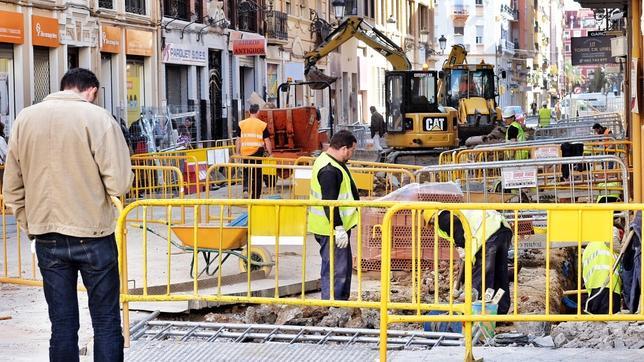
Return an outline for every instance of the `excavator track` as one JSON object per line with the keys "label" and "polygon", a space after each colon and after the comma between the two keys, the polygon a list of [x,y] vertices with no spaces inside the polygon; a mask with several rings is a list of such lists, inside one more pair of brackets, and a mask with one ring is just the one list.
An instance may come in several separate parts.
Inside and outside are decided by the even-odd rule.
{"label": "excavator track", "polygon": [[447,149],[428,149],[426,150],[391,150],[384,155],[384,161],[388,163],[423,166],[438,165],[439,155]]}

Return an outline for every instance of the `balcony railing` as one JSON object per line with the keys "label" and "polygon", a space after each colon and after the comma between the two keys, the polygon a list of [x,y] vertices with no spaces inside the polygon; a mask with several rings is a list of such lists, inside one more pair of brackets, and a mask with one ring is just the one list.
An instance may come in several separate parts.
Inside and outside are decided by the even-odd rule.
{"label": "balcony railing", "polygon": [[468,9],[462,4],[455,4],[453,7],[452,15],[455,16],[468,16]]}
{"label": "balcony railing", "polygon": [[517,21],[519,17],[519,15],[518,10],[515,9],[505,4],[501,4],[501,13],[509,17],[511,19],[509,20]]}
{"label": "balcony railing", "polygon": [[99,0],[98,2],[99,8],[108,9],[113,9],[113,0]]}
{"label": "balcony railing", "polygon": [[271,39],[284,40],[288,40],[288,29],[287,22],[288,16],[286,13],[277,11],[270,11],[266,13],[266,27],[265,32],[266,38]]}
{"label": "balcony railing", "polygon": [[136,14],[142,15],[146,15],[145,2],[145,0],[125,0],[125,8],[126,12]]}
{"label": "balcony railing", "polygon": [[189,10],[189,2],[186,0],[164,0],[164,16],[183,20],[187,21],[191,20],[189,18],[190,11]]}
{"label": "balcony railing", "polygon": [[505,50],[510,52],[514,52],[515,48],[515,44],[512,42],[503,39],[500,41],[504,51]]}

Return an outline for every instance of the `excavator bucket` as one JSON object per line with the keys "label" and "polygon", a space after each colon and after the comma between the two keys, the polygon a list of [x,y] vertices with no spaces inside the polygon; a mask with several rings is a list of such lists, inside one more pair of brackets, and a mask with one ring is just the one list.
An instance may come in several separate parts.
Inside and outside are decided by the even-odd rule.
{"label": "excavator bucket", "polygon": [[335,82],[337,78],[326,75],[320,70],[314,66],[310,66],[305,72],[305,77],[307,82],[313,82],[308,86],[312,89],[321,90],[319,89],[324,89],[334,82]]}

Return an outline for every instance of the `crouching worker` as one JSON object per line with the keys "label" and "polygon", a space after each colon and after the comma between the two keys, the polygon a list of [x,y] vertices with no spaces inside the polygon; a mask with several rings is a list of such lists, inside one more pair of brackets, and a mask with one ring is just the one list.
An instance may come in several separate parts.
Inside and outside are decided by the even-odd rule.
{"label": "crouching worker", "polygon": [[[500,213],[494,210],[488,210],[484,212],[480,210],[463,210],[459,213],[464,216],[469,226],[472,237],[471,246],[471,254],[473,266],[472,273],[472,286],[481,297],[485,291],[482,287],[483,274],[482,269],[482,246],[485,239],[485,289],[491,288],[495,290],[502,289],[504,293],[498,304],[497,314],[507,314],[510,306],[509,275],[507,258],[513,235],[508,223]],[[462,222],[457,214],[445,210],[438,213],[438,235],[452,242],[458,247],[465,248],[465,234]]]}
{"label": "crouching worker", "polygon": [[[609,298],[612,298],[612,313],[616,313],[620,311],[621,307],[621,280],[617,271],[613,268],[616,258],[614,254],[606,242],[597,241],[599,242],[589,242],[584,249],[582,256],[582,267],[584,284],[588,292],[588,298],[585,305],[585,312],[592,314],[608,314],[610,309],[610,303]],[[612,282],[612,288],[609,288],[611,271],[613,271]]]}
{"label": "crouching worker", "polygon": [[[335,245],[333,249],[334,262],[333,299],[338,300],[349,300],[352,272],[352,255],[350,241],[351,230],[358,225],[358,209],[354,207],[334,207],[332,216],[329,207],[312,206],[309,210],[308,217],[308,232],[312,233],[320,246],[321,263],[321,297],[325,300],[331,299],[330,286],[330,243],[332,232]],[[329,148],[316,159],[313,166],[310,188],[310,200],[331,200],[346,201],[359,200],[358,190],[346,164],[352,156],[355,149],[357,141],[354,135],[346,130],[341,130],[332,136]]]}

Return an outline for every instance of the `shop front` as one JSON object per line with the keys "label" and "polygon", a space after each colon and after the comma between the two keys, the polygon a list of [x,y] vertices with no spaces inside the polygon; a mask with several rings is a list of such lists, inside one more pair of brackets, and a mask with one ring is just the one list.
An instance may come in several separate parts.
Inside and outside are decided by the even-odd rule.
{"label": "shop front", "polygon": [[58,88],[56,84],[52,84],[51,80],[55,75],[52,74],[52,61],[56,56],[56,51],[60,44],[58,19],[44,16],[31,15],[31,31],[33,50],[33,103],[37,103],[43,100],[49,94]]}
{"label": "shop front", "polygon": [[123,33],[120,27],[102,24],[100,28],[100,80],[101,88],[99,91],[99,100],[105,109],[116,115],[117,114],[118,94],[118,82],[119,56],[122,52],[122,41]]}
{"label": "shop front", "polygon": [[19,13],[0,11],[0,121],[5,127],[4,133],[7,137],[11,128],[12,122],[15,117],[16,111],[15,84],[14,46],[23,44],[24,40],[24,26],[23,15]]}
{"label": "shop front", "polygon": [[126,29],[126,112],[128,124],[131,124],[140,118],[142,109],[146,104],[146,87],[146,83],[151,84],[151,58],[153,54],[153,33],[148,31],[132,29]]}

